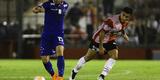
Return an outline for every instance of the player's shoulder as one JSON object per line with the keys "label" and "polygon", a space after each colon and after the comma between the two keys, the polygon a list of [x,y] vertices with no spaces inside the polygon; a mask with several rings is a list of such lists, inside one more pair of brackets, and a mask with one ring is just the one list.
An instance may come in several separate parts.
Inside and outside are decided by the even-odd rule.
{"label": "player's shoulder", "polygon": [[119,14],[117,15],[112,15],[107,18],[110,19],[113,21],[115,21],[119,20]]}
{"label": "player's shoulder", "polygon": [[107,17],[106,17],[103,22],[105,24],[113,28],[116,23],[119,22],[119,15],[111,15]]}
{"label": "player's shoulder", "polygon": [[103,20],[106,21],[114,21],[114,19],[115,19],[119,16],[117,15],[111,15],[107,17]]}
{"label": "player's shoulder", "polygon": [[62,2],[62,3],[64,7],[68,7],[70,5],[65,1]]}
{"label": "player's shoulder", "polygon": [[44,2],[43,1],[43,5],[50,5],[51,1],[49,0]]}
{"label": "player's shoulder", "polygon": [[118,21],[119,23],[119,15],[112,15],[110,16],[103,21],[108,22],[109,22],[113,24],[117,23]]}
{"label": "player's shoulder", "polygon": [[103,21],[104,24],[109,26],[112,27],[113,27],[113,21],[111,17],[107,17],[109,18],[105,18]]}

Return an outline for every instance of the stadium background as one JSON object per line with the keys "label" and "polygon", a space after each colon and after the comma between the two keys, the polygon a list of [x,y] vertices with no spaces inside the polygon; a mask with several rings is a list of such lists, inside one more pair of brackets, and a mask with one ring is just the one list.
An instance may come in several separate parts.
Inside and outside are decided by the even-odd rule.
{"label": "stadium background", "polygon": [[[120,47],[119,52],[119,60],[117,60],[116,64],[113,69],[110,73],[106,78],[108,80],[160,80],[160,67],[159,69],[160,63],[160,11],[160,0],[67,0],[70,5],[67,15],[65,19],[65,59],[66,57],[65,63],[66,63],[64,79],[67,80],[70,74],[70,72],[80,57],[85,54],[89,42],[88,38],[90,38],[91,32],[97,29],[97,26],[101,23],[105,16],[109,16],[113,14],[119,13],[120,9],[126,6],[131,6],[134,10],[134,17],[126,32],[129,34],[130,39],[129,43],[125,43],[123,39],[121,38],[117,41]],[[39,48],[40,34],[43,27],[43,14],[32,14],[32,7],[38,4],[38,2],[44,0],[0,0],[0,80],[33,80],[37,76],[43,76],[46,80],[50,80],[50,76],[45,70],[39,56]],[[96,80],[103,67],[105,60],[100,60],[108,57],[104,56],[98,56],[97,59],[87,63],[85,67],[81,70],[77,76],[77,80]],[[56,61],[54,58],[52,61],[54,68],[56,72]],[[91,26],[94,26],[94,30],[92,30]],[[87,27],[88,26],[89,30],[87,33]]]}
{"label": "stadium background", "polygon": [[[120,9],[126,6],[131,6],[134,10],[134,16],[133,20],[129,26],[127,32],[130,38],[129,42],[127,43],[124,42],[123,38],[118,39],[118,43],[120,47],[119,52],[120,50],[119,58],[122,59],[160,59],[160,9],[159,0],[67,0],[70,5],[67,15],[65,19],[65,57],[68,59],[76,59],[81,57],[86,52],[89,41],[91,34],[90,32],[96,30],[98,25],[101,23],[105,16],[109,16],[113,14],[119,13]],[[5,58],[10,59],[39,59],[39,48],[40,34],[43,27],[43,14],[32,14],[32,7],[38,4],[38,2],[43,0],[0,0],[0,60]],[[98,55],[97,59],[102,59],[102,57]],[[92,29],[89,28],[94,28]]]}

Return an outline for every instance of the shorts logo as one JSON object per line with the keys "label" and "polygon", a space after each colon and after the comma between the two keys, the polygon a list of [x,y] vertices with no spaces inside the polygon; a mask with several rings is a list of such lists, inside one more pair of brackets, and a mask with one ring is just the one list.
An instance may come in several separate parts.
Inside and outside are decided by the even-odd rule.
{"label": "shorts logo", "polygon": [[92,50],[97,51],[99,51],[99,49],[93,45],[92,48]]}

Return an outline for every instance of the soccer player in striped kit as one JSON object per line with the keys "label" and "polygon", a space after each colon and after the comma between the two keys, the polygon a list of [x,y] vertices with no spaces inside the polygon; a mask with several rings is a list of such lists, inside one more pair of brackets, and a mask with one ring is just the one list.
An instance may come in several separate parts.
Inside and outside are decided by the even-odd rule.
{"label": "soccer player in striped kit", "polygon": [[[52,78],[52,80],[63,80],[64,70],[65,65],[64,60],[63,52],[64,50],[64,40],[63,42],[64,34],[64,27],[63,29],[64,23],[64,18],[66,11],[68,7],[68,3],[62,0],[49,0],[45,2],[44,2],[33,8],[33,12],[35,13],[39,13],[43,12],[45,13],[44,20],[44,26],[43,31],[41,35],[41,39],[40,52],[41,58],[45,68],[51,76]],[[52,67],[50,60],[51,55],[52,55],[55,54],[57,55],[57,61],[58,75],[55,73]]]}
{"label": "soccer player in striped kit", "polygon": [[118,58],[118,47],[115,41],[119,36],[122,36],[127,42],[129,39],[126,33],[125,34],[125,29],[126,29],[128,24],[132,17],[133,12],[132,8],[126,7],[124,7],[121,12],[120,14],[114,15],[105,19],[101,25],[100,25],[98,30],[96,31],[92,37],[92,40],[89,46],[88,53],[87,51],[86,55],[80,58],[77,64],[73,69],[71,72],[71,77],[70,75],[69,80],[75,80],[75,77],[78,72],[85,64],[86,63],[92,59],[93,59],[94,56],[96,56],[96,54],[100,54],[103,55],[108,54],[110,58],[107,60],[104,66],[104,68],[98,78],[98,80],[104,80],[105,78],[105,76],[107,76],[109,72],[112,68],[115,63],[117,58]]}

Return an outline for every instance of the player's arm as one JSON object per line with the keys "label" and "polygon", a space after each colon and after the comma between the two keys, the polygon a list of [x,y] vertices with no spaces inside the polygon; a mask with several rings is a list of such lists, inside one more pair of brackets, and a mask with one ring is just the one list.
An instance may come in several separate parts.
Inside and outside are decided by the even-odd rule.
{"label": "player's arm", "polygon": [[129,37],[128,36],[124,30],[120,31],[122,32],[122,37],[127,41],[129,41]]}
{"label": "player's arm", "polygon": [[99,52],[100,54],[104,54],[105,48],[104,50],[103,43],[105,35],[105,31],[103,30],[101,30],[99,34]]}
{"label": "player's arm", "polygon": [[40,1],[37,6],[33,7],[32,12],[35,13],[41,13],[45,11],[46,8],[47,10],[47,2],[50,2],[45,0],[40,0]]}
{"label": "player's arm", "polygon": [[106,33],[110,33],[109,32],[113,27],[113,23],[111,19],[108,19],[104,21],[104,25],[103,25],[101,30],[99,34],[99,43],[100,41],[99,46],[99,52],[100,54],[104,54],[105,48],[104,50],[103,44],[104,38]]}
{"label": "player's arm", "polygon": [[33,7],[32,11],[34,12],[32,13],[40,13],[44,12],[44,8],[41,6],[35,6],[37,7]]}
{"label": "player's arm", "polygon": [[45,9],[49,8],[48,7],[48,3],[49,1],[40,0],[42,1],[40,2],[39,3],[37,6],[33,7],[32,12],[35,13],[41,13],[45,11]]}

